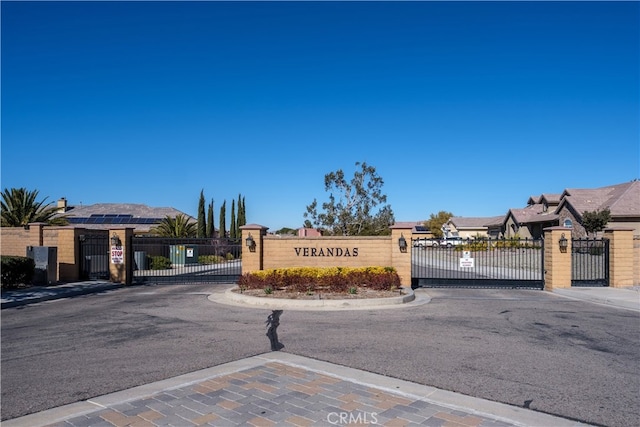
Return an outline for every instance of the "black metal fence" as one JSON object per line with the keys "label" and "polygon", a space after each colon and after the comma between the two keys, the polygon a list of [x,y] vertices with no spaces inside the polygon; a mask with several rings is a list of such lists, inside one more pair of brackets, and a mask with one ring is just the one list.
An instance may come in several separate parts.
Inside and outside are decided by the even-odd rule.
{"label": "black metal fence", "polygon": [[544,241],[540,239],[487,239],[485,240],[462,240],[449,247],[442,245],[414,245],[412,252],[412,288],[423,287],[463,287],[544,289]]}
{"label": "black metal fence", "polygon": [[79,235],[80,267],[80,276],[82,280],[86,280],[109,279],[109,261],[110,251],[108,234],[103,234],[98,235],[94,234]]}
{"label": "black metal fence", "polygon": [[577,287],[586,287],[609,286],[609,240],[605,239],[572,239],[572,278],[571,285]]}
{"label": "black metal fence", "polygon": [[240,239],[180,238],[137,237],[132,238],[134,269],[133,277],[135,282],[156,283],[235,283],[241,274],[241,262],[242,248]]}

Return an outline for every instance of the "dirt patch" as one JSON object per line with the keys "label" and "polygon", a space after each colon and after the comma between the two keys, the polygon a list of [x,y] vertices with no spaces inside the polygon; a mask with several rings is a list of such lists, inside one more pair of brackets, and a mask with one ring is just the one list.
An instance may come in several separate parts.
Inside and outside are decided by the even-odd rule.
{"label": "dirt patch", "polygon": [[388,291],[374,290],[362,287],[357,289],[357,292],[353,294],[349,293],[336,293],[317,291],[312,293],[296,292],[292,292],[284,290],[274,290],[269,295],[262,289],[253,289],[241,291],[237,288],[232,290],[233,292],[255,297],[261,297],[273,299],[317,300],[335,300],[344,299],[348,300],[359,299],[386,298],[397,297],[406,295],[406,292],[399,290]]}

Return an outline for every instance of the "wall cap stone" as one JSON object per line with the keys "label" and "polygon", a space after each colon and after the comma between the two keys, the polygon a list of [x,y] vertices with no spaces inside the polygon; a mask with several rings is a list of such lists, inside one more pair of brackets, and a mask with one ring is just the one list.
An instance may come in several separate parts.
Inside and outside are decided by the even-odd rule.
{"label": "wall cap stone", "polygon": [[265,231],[269,229],[268,227],[261,225],[251,223],[253,224],[247,224],[240,227],[241,230],[263,230]]}
{"label": "wall cap stone", "polygon": [[389,227],[391,229],[413,229],[414,226],[419,224],[407,223],[397,223]]}

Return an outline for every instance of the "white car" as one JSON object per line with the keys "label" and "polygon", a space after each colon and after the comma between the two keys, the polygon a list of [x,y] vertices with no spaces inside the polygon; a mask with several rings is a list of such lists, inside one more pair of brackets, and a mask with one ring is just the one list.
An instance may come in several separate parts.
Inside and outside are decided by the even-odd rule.
{"label": "white car", "polygon": [[451,247],[460,245],[464,244],[464,242],[462,238],[458,237],[447,237],[449,238],[442,239],[439,243],[440,246],[447,247]]}
{"label": "white car", "polygon": [[414,241],[413,246],[416,247],[422,248],[429,247],[435,247],[439,246],[439,241],[435,239],[431,239],[423,238],[422,239],[418,239]]}

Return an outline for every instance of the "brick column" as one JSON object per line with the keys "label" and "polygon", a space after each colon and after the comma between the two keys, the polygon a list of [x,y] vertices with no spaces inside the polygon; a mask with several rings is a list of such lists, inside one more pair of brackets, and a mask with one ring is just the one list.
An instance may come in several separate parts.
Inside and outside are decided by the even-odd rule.
{"label": "brick column", "polygon": [[[268,228],[257,224],[248,224],[240,227],[242,234],[242,274],[244,274],[263,269],[264,249],[263,239],[267,232]],[[253,248],[248,247],[246,243],[250,235],[255,245]]]}
{"label": "brick column", "polygon": [[87,231],[83,228],[58,228],[57,244],[58,278],[60,282],[72,282],[80,280],[81,261],[79,255],[80,251],[78,243],[79,241],[78,236]]}
{"label": "brick column", "polygon": [[[122,229],[109,229],[109,267],[110,281],[118,283],[123,283],[129,286],[133,281],[133,255],[132,246],[133,228],[126,228]],[[122,262],[116,264],[111,253],[112,246],[111,241],[112,236],[117,236],[120,241],[121,247],[123,251]]]}
{"label": "brick column", "polygon": [[[572,251],[571,246],[571,229],[563,227],[550,227],[544,229],[544,250],[545,290],[550,291],[556,288],[570,288],[572,279],[571,258]],[[563,234],[567,241],[567,246],[566,250],[561,250],[559,246],[559,241]]]}
{"label": "brick column", "polygon": [[[408,227],[403,225],[394,225],[390,227],[391,229],[391,235],[390,246],[392,265],[396,270],[400,278],[402,286],[407,288],[411,288],[411,253],[412,249],[411,234],[412,227]],[[399,241],[402,236],[405,240],[407,245],[406,251],[402,252],[399,245]]]}
{"label": "brick column", "polygon": [[628,287],[633,286],[633,236],[634,228],[609,228],[604,230],[604,237],[609,240],[609,285],[612,287]]}

